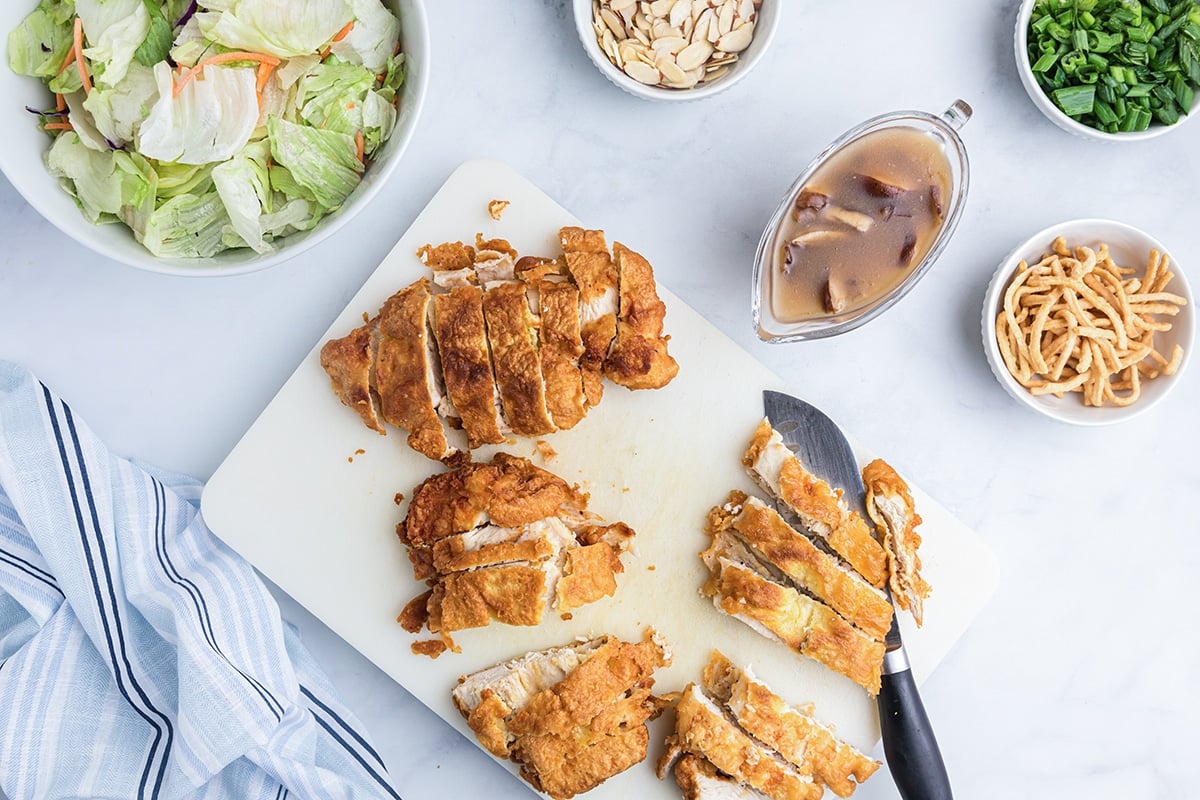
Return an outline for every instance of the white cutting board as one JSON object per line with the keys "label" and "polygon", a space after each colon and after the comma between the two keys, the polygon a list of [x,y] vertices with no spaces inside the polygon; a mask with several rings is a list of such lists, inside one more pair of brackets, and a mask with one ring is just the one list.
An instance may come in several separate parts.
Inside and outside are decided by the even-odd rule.
{"label": "white cutting board", "polygon": [[[335,397],[317,358],[321,341],[346,334],[396,290],[425,273],[414,253],[424,243],[472,239],[476,231],[506,238],[523,254],[557,255],[557,229],[580,223],[512,169],[495,161],[473,161],[454,173],[217,470],[202,495],[203,514],[213,531],[343,638],[450,723],[475,741],[449,697],[459,675],[538,649],[605,632],[636,641],[645,626],[654,626],[674,648],[674,665],[658,673],[656,689],[668,693],[696,679],[714,646],[740,664],[751,664],[759,676],[792,702],[816,702],[817,716],[836,725],[841,736],[867,750],[879,737],[874,703],[860,687],[724,616],[697,593],[706,573],[696,554],[706,546],[705,515],[733,489],[756,492],[739,461],[762,412],[761,391],[790,388],[662,286],[671,352],[681,365],[679,376],[663,390],[632,392],[608,383],[603,400],[575,429],[545,437],[558,455],[545,464],[530,439],[503,448],[533,460],[591,492],[590,508],[610,520],[624,520],[639,533],[614,597],[575,611],[569,622],[552,613],[537,629],[498,625],[454,634],[462,650],[433,660],[410,653],[411,636],[394,621],[403,605],[426,587],[416,583],[394,528],[405,513],[394,501],[441,467],[406,448],[404,433],[374,434]],[[934,587],[920,631],[904,615],[902,629],[918,681],[929,675],[990,596],[998,580],[994,557],[977,537],[914,485],[916,505],[923,518],[925,573]],[[679,797],[673,782],[659,783],[652,768],[665,732],[665,718],[654,724],[650,759],[592,791],[592,798]],[[512,201],[500,222],[492,220],[485,209],[492,198]],[[637,249],[637,231],[608,231],[608,235]],[[476,459],[490,458],[491,448],[477,451]],[[643,253],[653,262],[665,254]]]}

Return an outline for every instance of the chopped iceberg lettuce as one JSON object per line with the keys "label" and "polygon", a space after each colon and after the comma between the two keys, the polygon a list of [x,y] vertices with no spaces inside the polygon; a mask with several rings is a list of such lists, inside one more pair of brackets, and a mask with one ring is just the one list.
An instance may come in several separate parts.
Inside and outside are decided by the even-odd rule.
{"label": "chopped iceberg lettuce", "polygon": [[8,36],[8,58],[10,68],[18,74],[32,77],[49,78],[56,76],[73,44],[72,22],[75,12],[73,0],[42,0],[34,10]]}
{"label": "chopped iceberg lettuce", "polygon": [[98,85],[114,86],[122,80],[137,50],[145,40],[150,27],[150,17],[142,0],[76,0],[76,11],[82,23],[86,46],[82,52],[93,64],[92,70]]}
{"label": "chopped iceberg lettuce", "polygon": [[286,58],[311,53],[326,45],[353,17],[347,0],[227,0],[205,3],[207,11],[196,14],[201,30],[207,39],[234,50],[251,51]]}
{"label": "chopped iceberg lettuce", "polygon": [[393,54],[400,31],[400,24],[394,15],[383,6],[379,0],[350,0],[354,16],[354,25],[345,37],[331,45],[331,50],[334,55],[353,64],[360,65],[374,73],[380,72]]}
{"label": "chopped iceberg lettuce", "polygon": [[136,161],[123,151],[98,151],[84,145],[75,133],[67,133],[57,137],[47,154],[47,165],[51,175],[65,180],[65,184],[88,220],[95,222],[110,222],[122,217],[123,209],[140,209],[148,199],[153,202],[156,177],[143,159]]}
{"label": "chopped iceberg lettuce", "polygon": [[229,222],[229,217],[218,193],[214,191],[201,195],[188,194],[172,198],[157,208],[149,217],[146,223],[143,243],[154,255],[166,257],[210,257],[225,248],[222,238],[223,230]]}
{"label": "chopped iceberg lettuce", "polygon": [[274,249],[264,241],[261,220],[264,204],[268,196],[268,176],[265,161],[251,157],[249,147],[242,153],[214,167],[212,171],[212,180],[228,214],[232,228],[245,244],[261,254]]}
{"label": "chopped iceberg lettuce", "polygon": [[191,164],[202,164],[229,159],[245,146],[257,126],[259,114],[255,69],[211,65],[203,70],[203,79],[188,80],[176,94],[171,69],[165,61],[153,67],[159,98],[141,127],[138,145],[139,151],[148,158]]}
{"label": "chopped iceberg lettuce", "polygon": [[115,147],[121,147],[133,140],[136,132],[149,113],[159,95],[159,91],[153,70],[135,62],[130,65],[125,79],[115,87],[95,87],[82,103],[82,107],[90,113],[94,124],[102,136]]}
{"label": "chopped iceberg lettuce", "polygon": [[295,124],[272,116],[267,123],[272,156],[276,162],[287,168],[295,182],[307,189],[324,209],[331,210],[340,206],[359,183],[362,164],[357,159],[354,137],[343,133]]}

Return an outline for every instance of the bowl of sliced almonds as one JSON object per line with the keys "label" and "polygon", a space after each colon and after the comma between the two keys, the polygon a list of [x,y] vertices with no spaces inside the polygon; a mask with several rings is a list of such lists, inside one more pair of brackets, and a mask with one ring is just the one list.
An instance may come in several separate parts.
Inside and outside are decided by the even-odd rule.
{"label": "bowl of sliced almonds", "polygon": [[778,26],[781,0],[586,0],[573,0],[577,32],[586,53],[605,77],[624,91],[646,100],[693,101],[720,92],[744,77],[764,55]]}

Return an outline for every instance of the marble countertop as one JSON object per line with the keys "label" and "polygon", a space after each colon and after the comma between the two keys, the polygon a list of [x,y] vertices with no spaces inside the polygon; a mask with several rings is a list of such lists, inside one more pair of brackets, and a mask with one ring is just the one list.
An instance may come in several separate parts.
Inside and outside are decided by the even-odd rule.
{"label": "marble countertop", "polygon": [[[1200,485],[1199,373],[1194,367],[1163,404],[1126,424],[1100,429],[1074,428],[1035,415],[1007,396],[988,371],[978,331],[982,296],[996,265],[1019,241],[1050,223],[1078,217],[1109,217],[1143,227],[1169,246],[1193,282],[1200,284],[1200,238],[1195,221],[1200,171],[1195,128],[1145,143],[1115,146],[1076,139],[1050,124],[1024,95],[1012,60],[1015,0],[789,3],[775,43],[755,72],[729,91],[697,104],[651,104],[618,92],[595,70],[578,45],[567,0],[429,2],[434,51],[431,92],[411,149],[376,202],[330,240],[273,271],[223,280],[190,280],[142,273],[93,255],[52,228],[0,176],[0,357],[25,363],[64,396],[116,451],[207,478],[456,165],[474,157],[506,160],[587,223],[620,233],[652,258],[661,281],[981,534],[1002,563],[1001,588],[922,692],[959,797],[980,800],[1042,797],[1139,798],[1188,796],[1194,783],[1190,747],[1200,703],[1188,686],[1200,669],[1200,638],[1173,613],[1189,607],[1200,562],[1192,505]],[[830,140],[867,117],[903,107],[940,111],[961,96],[976,112],[963,132],[973,166],[970,196],[957,234],[930,275],[892,311],[858,331],[825,341],[774,347],[758,342],[749,319],[749,270],[760,230],[794,175]],[[377,743],[403,797],[529,797],[525,787],[279,591],[284,616],[294,622]],[[885,770],[855,796],[867,800],[896,796]]]}

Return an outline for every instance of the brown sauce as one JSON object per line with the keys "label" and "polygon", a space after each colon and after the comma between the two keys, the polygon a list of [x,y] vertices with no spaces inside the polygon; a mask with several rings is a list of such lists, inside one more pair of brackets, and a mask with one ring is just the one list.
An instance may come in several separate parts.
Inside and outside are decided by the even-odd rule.
{"label": "brown sauce", "polygon": [[941,142],[931,134],[911,128],[897,127],[873,132],[847,145],[820,166],[798,194],[775,239],[770,295],[772,315],[780,322],[788,323],[854,311],[874,302],[897,286],[922,262],[935,241],[950,201],[951,169]]}

